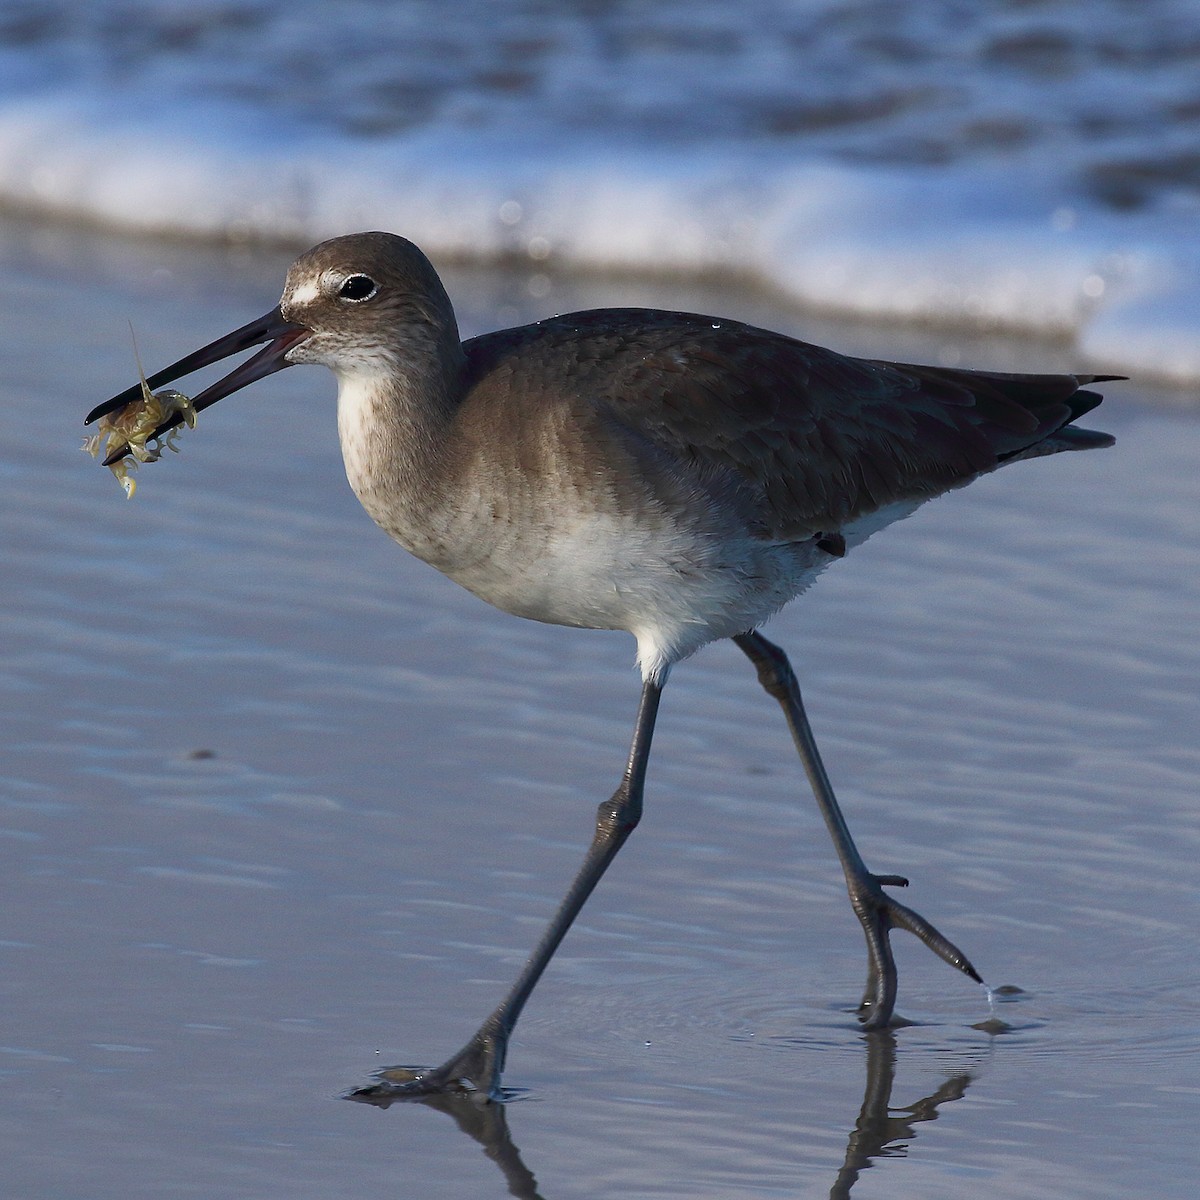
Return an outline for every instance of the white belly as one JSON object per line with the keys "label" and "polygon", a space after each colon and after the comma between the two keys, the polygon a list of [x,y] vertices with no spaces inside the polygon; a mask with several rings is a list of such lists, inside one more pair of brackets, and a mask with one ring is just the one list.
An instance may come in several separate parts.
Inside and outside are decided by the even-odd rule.
{"label": "white belly", "polygon": [[[755,629],[806,588],[834,558],[810,542],[780,543],[729,534],[706,536],[684,529],[642,528],[601,513],[510,548],[497,543],[495,555],[463,568],[445,571],[451,578],[497,608],[529,619],[577,627],[629,630],[638,642],[638,664],[644,678],[661,678],[668,667],[711,641]],[[918,503],[896,504],[856,521],[842,530],[848,548],[860,544],[875,531],[913,512]]]}

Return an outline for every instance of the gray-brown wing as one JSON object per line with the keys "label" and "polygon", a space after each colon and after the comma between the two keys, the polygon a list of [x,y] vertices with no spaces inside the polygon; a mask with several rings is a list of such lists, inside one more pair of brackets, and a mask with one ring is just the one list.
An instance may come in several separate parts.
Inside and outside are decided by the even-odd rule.
{"label": "gray-brown wing", "polygon": [[1072,376],[1012,376],[855,359],[751,327],[706,323],[706,328],[661,329],[639,355],[627,357],[604,401],[616,418],[705,475],[732,475],[752,493],[764,535],[789,538],[836,531],[849,521],[896,501],[927,498],[964,483],[1035,446],[1099,401],[1094,394],[1078,392],[1080,380]]}
{"label": "gray-brown wing", "polygon": [[1036,445],[1100,402],[1097,395],[1077,390],[1087,378],[1062,375],[1003,375],[856,359],[741,323],[657,310],[611,309],[574,313],[466,342],[469,382],[478,381],[478,396],[519,390],[530,418],[564,404],[594,413],[624,440],[636,439],[668,476],[673,467],[717,488],[734,489],[747,516],[766,538],[799,538],[836,532],[848,521],[896,501],[926,498],[962,484]]}

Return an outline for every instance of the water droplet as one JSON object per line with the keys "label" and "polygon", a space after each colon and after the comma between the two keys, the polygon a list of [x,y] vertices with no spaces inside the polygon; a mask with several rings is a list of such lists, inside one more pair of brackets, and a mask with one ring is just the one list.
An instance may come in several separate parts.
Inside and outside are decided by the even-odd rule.
{"label": "water droplet", "polygon": [[992,1017],[984,1021],[973,1024],[970,1028],[992,1035],[998,1035],[1014,1031],[1014,1027],[1010,1024],[997,1017]]}
{"label": "water droplet", "polygon": [[1006,985],[1000,985],[993,989],[993,993],[997,998],[1004,999],[1008,999],[1026,995],[1025,990],[1015,985],[1008,984]]}

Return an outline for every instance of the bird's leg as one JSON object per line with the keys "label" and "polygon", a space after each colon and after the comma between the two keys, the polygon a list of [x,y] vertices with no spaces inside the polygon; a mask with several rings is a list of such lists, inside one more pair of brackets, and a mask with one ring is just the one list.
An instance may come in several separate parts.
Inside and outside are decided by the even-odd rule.
{"label": "bird's leg", "polygon": [[513,987],[463,1049],[439,1067],[430,1069],[395,1067],[378,1072],[379,1083],[350,1093],[347,1098],[386,1105],[396,1100],[447,1092],[470,1092],[486,1100],[500,1098],[499,1082],[511,1033],[528,998],[573,921],[618,851],[641,819],[645,774],[662,687],[649,681],[644,684],[626,771],[614,795],[598,807],[595,835],[580,870]]}
{"label": "bird's leg", "polygon": [[754,664],[762,687],[780,703],[843,869],[852,906],[865,932],[868,955],[867,984],[857,1013],[865,1028],[883,1028],[891,1022],[897,990],[897,972],[888,934],[894,927],[910,931],[938,956],[977,982],[983,981],[965,955],[921,916],[884,893],[883,886],[907,886],[908,880],[900,876],[872,874],[867,868],[851,836],[820,757],[791,664],[783,650],[753,630],[732,639]]}

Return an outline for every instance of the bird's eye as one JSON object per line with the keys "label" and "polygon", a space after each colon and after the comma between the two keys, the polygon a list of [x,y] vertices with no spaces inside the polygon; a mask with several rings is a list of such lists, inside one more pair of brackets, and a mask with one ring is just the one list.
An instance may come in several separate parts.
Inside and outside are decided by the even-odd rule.
{"label": "bird's eye", "polygon": [[354,274],[347,277],[340,286],[337,293],[339,298],[353,302],[361,302],[369,299],[375,295],[378,289],[377,283],[366,274]]}

